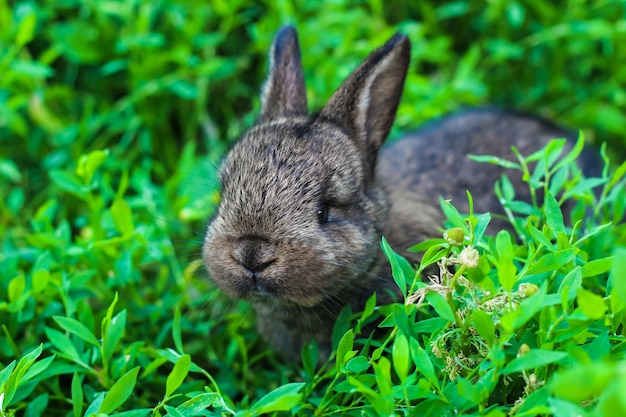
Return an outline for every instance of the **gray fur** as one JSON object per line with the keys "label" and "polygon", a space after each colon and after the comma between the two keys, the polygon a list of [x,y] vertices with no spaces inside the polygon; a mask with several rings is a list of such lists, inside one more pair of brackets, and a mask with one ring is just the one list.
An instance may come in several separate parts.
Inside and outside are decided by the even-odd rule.
{"label": "gray fur", "polygon": [[[386,147],[379,153],[394,120],[409,62],[410,43],[406,36],[396,35],[367,58],[342,85],[320,112],[307,116],[305,91],[296,32],[290,27],[279,30],[272,49],[270,76],[263,93],[261,117],[256,125],[243,135],[226,157],[220,170],[222,197],[217,213],[209,225],[203,248],[203,256],[210,276],[227,295],[250,300],[256,309],[259,332],[290,359],[298,359],[302,345],[312,338],[317,339],[324,355],[329,355],[333,320],[344,305],[349,304],[357,312],[374,291],[380,304],[401,299],[380,249],[380,237],[385,235],[393,247],[401,251],[426,238],[439,236],[443,217],[439,208],[438,197],[450,198],[461,211],[467,210],[465,190],[469,189],[475,196],[475,212],[502,211],[491,189],[503,170],[495,166],[475,163],[466,158],[467,154],[493,154],[512,159],[511,144],[527,155],[545,145],[550,138],[567,136],[568,132],[537,118],[496,110],[487,109],[456,114]],[[526,188],[518,178],[514,184],[522,197]]]}

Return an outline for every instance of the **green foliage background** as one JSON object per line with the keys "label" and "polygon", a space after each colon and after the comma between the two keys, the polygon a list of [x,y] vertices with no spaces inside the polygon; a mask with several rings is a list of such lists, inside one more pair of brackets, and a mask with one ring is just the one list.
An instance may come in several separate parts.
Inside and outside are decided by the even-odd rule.
{"label": "green foliage background", "polygon": [[[200,404],[234,412],[256,403],[249,413],[293,408],[302,396],[290,381],[315,380],[308,392],[322,389],[324,380],[282,364],[258,339],[248,305],[223,299],[210,285],[199,259],[203,230],[218,199],[215,168],[230,142],[253,122],[258,109],[258,94],[267,70],[267,54],[274,32],[283,24],[294,24],[299,29],[310,107],[319,108],[339,84],[368,53],[398,31],[408,34],[413,44],[412,65],[393,136],[460,107],[490,103],[536,113],[581,130],[597,148],[604,141],[617,166],[626,157],[626,3],[619,1],[455,1],[278,1],[104,0],[18,1],[0,0],[0,391],[0,415],[80,415],[138,409],[134,415],[201,415],[198,407],[175,411],[194,392]],[[624,231],[617,228],[598,250],[597,259],[608,257],[614,244],[624,243]],[[265,394],[278,387],[277,401],[256,402]],[[623,213],[622,194],[613,197],[617,212]],[[376,364],[377,378],[386,365]],[[355,411],[362,404],[351,399]]]}

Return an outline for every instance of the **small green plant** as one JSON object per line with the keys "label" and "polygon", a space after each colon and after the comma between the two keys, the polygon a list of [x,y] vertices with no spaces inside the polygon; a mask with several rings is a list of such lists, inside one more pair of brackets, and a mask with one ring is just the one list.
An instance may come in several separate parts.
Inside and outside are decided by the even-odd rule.
{"label": "small green plant", "polygon": [[[422,261],[416,271],[383,241],[383,248],[393,267],[394,278],[407,295],[404,303],[374,309],[373,298],[362,315],[356,315],[356,327],[345,332],[336,346],[335,365],[311,378],[315,388],[325,379],[330,380],[320,401],[304,387],[318,415],[346,412],[345,403],[356,414],[363,412],[373,415],[486,415],[490,416],[581,415],[622,415],[626,408],[621,389],[626,381],[624,324],[626,317],[626,286],[621,278],[626,264],[622,222],[608,223],[623,203],[626,163],[611,175],[605,170],[602,179],[584,179],[571,164],[582,149],[582,135],[572,153],[562,155],[564,141],[555,141],[537,153],[517,161],[504,161],[485,156],[474,158],[517,169],[526,178],[533,195],[545,194],[530,205],[516,201],[505,176],[496,186],[515,232],[501,231],[492,237],[485,234],[491,215],[474,213],[469,192],[470,214],[462,215],[447,201],[440,202],[450,224],[443,238],[420,243],[411,249],[423,252]],[[382,316],[381,328],[389,328],[388,336],[380,341],[358,331],[374,315]],[[560,206],[575,196],[580,205],[572,211],[572,226],[566,226]],[[436,265],[438,272],[424,281],[422,275]],[[303,352],[305,369],[313,369],[310,356]],[[606,251],[598,257],[597,245],[603,245]],[[603,188],[596,196],[592,189],[595,184]]]}

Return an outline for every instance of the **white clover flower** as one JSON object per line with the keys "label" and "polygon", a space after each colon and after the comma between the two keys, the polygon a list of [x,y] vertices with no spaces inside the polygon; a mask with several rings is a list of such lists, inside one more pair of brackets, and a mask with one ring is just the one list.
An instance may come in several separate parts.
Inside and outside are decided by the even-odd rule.
{"label": "white clover flower", "polygon": [[479,253],[476,249],[469,246],[466,246],[461,252],[458,256],[458,262],[462,265],[468,268],[477,268],[479,261]]}

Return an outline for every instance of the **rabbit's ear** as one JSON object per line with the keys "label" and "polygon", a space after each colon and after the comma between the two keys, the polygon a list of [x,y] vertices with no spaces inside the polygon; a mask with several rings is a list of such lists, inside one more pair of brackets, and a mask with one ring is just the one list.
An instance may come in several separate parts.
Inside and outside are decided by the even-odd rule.
{"label": "rabbit's ear", "polygon": [[271,62],[270,73],[263,90],[261,104],[261,120],[265,121],[282,116],[307,115],[307,108],[306,91],[297,32],[292,26],[285,26],[280,29],[274,40],[270,55]]}
{"label": "rabbit's ear", "polygon": [[393,124],[397,108],[399,104],[410,59],[410,40],[404,35],[397,34],[384,45],[372,53],[344,82],[331,98],[321,112],[320,116],[337,123],[353,136],[372,172],[376,163],[377,152],[384,142]]}

